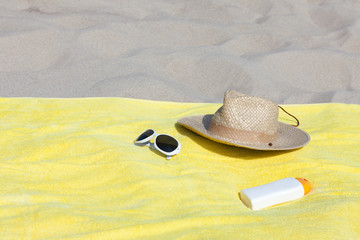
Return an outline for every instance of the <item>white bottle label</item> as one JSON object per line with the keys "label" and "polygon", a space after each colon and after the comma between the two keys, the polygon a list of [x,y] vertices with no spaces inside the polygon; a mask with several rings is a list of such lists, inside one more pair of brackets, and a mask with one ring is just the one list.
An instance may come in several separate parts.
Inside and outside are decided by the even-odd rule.
{"label": "white bottle label", "polygon": [[241,198],[245,205],[253,210],[257,210],[274,205],[294,200],[301,198],[304,194],[304,189],[302,185],[299,181],[294,178],[283,178],[285,179],[278,180],[274,182],[259,186],[242,190],[240,194]]}

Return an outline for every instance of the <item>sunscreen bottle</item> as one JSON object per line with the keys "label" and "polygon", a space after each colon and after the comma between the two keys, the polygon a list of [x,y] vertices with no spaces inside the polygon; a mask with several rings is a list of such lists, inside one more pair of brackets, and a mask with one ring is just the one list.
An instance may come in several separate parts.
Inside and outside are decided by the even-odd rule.
{"label": "sunscreen bottle", "polygon": [[240,196],[243,203],[248,207],[253,210],[258,210],[267,207],[282,203],[287,202],[298,199],[307,194],[311,189],[311,184],[306,179],[302,178],[284,178],[267,184],[245,189],[240,192]]}

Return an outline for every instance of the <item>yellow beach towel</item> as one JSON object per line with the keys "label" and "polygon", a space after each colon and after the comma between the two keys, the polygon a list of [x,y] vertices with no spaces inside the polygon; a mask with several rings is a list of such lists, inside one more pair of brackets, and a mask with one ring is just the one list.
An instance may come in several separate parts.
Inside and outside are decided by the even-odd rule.
{"label": "yellow beach towel", "polygon": [[[360,105],[338,104],[289,105],[285,108],[300,119],[301,128],[310,134],[311,140],[307,146],[296,151],[274,152],[258,151],[224,145],[206,139],[175,124],[182,117],[215,112],[221,104],[201,104],[177,103],[115,98],[63,99],[38,99],[28,98],[14,99],[0,98],[0,239],[360,239]],[[313,190],[301,199],[253,212],[240,201],[239,192],[243,189],[275,181],[287,177],[304,177],[312,183]],[[132,141],[144,130],[149,128],[174,136],[182,143],[181,153],[170,160],[148,147],[135,146]],[[292,119],[281,112],[279,121],[291,123]]]}

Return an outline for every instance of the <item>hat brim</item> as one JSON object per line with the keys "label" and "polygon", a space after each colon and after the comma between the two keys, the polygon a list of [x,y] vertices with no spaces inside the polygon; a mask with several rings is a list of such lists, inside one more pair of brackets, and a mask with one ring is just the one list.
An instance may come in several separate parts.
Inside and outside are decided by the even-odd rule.
{"label": "hat brim", "polygon": [[178,120],[178,123],[188,129],[202,136],[217,142],[229,145],[246,148],[258,150],[291,150],[303,147],[310,142],[310,135],[304,131],[298,128],[285,123],[279,122],[279,129],[277,138],[269,144],[270,143],[259,143],[243,142],[218,136],[211,133],[208,129],[213,114],[206,115],[202,115],[194,116],[183,118]]}

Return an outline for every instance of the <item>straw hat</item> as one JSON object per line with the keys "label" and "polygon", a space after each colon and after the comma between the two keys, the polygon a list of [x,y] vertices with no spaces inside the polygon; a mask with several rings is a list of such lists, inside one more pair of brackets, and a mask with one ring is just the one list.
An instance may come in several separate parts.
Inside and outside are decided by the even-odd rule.
{"label": "straw hat", "polygon": [[278,121],[279,109],[278,105],[268,100],[262,98],[249,96],[229,89],[225,94],[224,99],[223,106],[217,110],[215,114],[201,115],[188,117],[178,120],[179,124],[201,135],[214,141],[230,145],[260,150],[287,150],[299,148],[305,146],[310,140],[309,134],[298,128]]}

